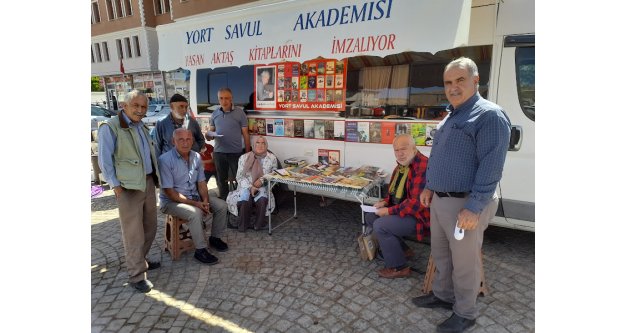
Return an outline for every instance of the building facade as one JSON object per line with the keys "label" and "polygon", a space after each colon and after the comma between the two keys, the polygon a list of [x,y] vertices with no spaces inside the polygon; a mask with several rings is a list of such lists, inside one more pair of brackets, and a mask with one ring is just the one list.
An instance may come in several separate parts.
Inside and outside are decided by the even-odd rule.
{"label": "building facade", "polygon": [[238,0],[228,1],[192,0],[91,0],[91,75],[101,77],[101,82],[105,87],[107,105],[112,108],[112,95],[117,100],[122,100],[125,93],[133,89],[138,89],[149,95],[151,103],[166,103],[170,96],[177,92],[189,97],[189,71],[181,69],[163,72],[159,70],[158,61],[159,44],[156,32],[156,26],[170,23],[200,14],[251,2]]}

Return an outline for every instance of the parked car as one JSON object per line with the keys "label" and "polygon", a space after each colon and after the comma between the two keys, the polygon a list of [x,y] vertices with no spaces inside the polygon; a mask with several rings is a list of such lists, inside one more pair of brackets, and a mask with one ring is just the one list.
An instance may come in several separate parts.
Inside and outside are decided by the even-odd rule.
{"label": "parked car", "polygon": [[171,111],[171,107],[167,104],[154,104],[148,106],[148,110],[145,117],[141,120],[149,127],[155,126],[156,122],[161,119],[165,118]]}
{"label": "parked car", "polygon": [[97,105],[91,105],[91,130],[97,130],[99,121],[100,122],[105,121],[109,119],[116,114],[115,112]]}

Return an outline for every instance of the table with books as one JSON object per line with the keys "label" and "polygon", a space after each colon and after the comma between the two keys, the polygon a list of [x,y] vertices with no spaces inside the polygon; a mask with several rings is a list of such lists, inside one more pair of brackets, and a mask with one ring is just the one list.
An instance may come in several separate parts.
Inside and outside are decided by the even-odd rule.
{"label": "table with books", "polygon": [[[381,200],[381,189],[385,176],[379,168],[371,166],[351,167],[343,167],[318,163],[310,165],[302,161],[292,161],[290,164],[288,158],[285,162],[285,167],[263,177],[267,180],[268,189],[277,184],[285,184],[293,192],[294,208],[294,215],[273,228],[271,214],[269,214],[269,234],[281,225],[297,217],[297,192],[306,193],[326,197],[358,202],[362,204],[371,204]],[[365,228],[364,213],[361,214],[363,233]]]}

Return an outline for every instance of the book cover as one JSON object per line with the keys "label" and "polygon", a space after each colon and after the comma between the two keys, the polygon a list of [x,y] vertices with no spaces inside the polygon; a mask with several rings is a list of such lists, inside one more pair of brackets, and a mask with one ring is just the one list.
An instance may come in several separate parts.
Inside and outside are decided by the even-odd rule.
{"label": "book cover", "polygon": [[334,88],[334,75],[326,75],[325,86],[327,88]]}
{"label": "book cover", "polygon": [[329,164],[332,165],[340,165],[340,151],[338,150],[328,150],[328,156]]}
{"label": "book cover", "polygon": [[308,86],[307,84],[308,89],[311,89],[316,88],[316,76],[309,76],[308,79]]}
{"label": "book cover", "polygon": [[314,120],[314,137],[317,139],[324,139],[325,133],[325,121],[323,120]]}
{"label": "book cover", "polygon": [[347,121],[345,122],[346,134],[346,141],[349,142],[359,142],[358,123],[359,122],[353,121]]}
{"label": "book cover", "polygon": [[392,144],[393,141],[395,137],[395,123],[391,122],[384,122],[382,123],[381,124],[381,143],[388,144]]}
{"label": "book cover", "polygon": [[324,126],[325,130],[324,139],[331,140],[334,138],[334,121],[332,120],[325,120],[325,122]]}
{"label": "book cover", "polygon": [[336,66],[336,73],[338,74],[342,74],[344,69],[344,62],[342,61],[337,61]]}
{"label": "book cover", "polygon": [[302,89],[308,89],[308,77],[306,76],[300,76],[299,79],[300,79],[299,84],[299,88]]}
{"label": "book cover", "polygon": [[370,122],[369,125],[369,141],[372,143],[381,143],[381,123],[379,122]]}
{"label": "book cover", "polygon": [[403,134],[411,134],[411,130],[410,125],[409,123],[396,123],[396,127],[395,136],[397,136]]}
{"label": "book cover", "polygon": [[426,134],[425,123],[413,123],[411,127],[411,133],[414,139],[417,146],[421,146],[425,145],[426,138]]}
{"label": "book cover", "polygon": [[266,126],[266,135],[274,135],[274,119],[267,119],[265,120]]}
{"label": "book cover", "polygon": [[275,119],[274,122],[274,135],[277,136],[284,136],[285,134],[284,124],[284,120],[282,119]]}
{"label": "book cover", "polygon": [[325,86],[325,77],[324,75],[321,75],[317,76],[317,84],[316,82],[317,88],[324,88]]}
{"label": "book cover", "polygon": [[[284,76],[288,78],[289,78],[293,76],[292,74],[292,70],[293,64],[291,63],[288,63],[284,64]],[[290,82],[290,79],[286,79],[288,80],[285,82]],[[280,71],[279,74],[278,76],[280,76]]]}
{"label": "book cover", "polygon": [[287,137],[294,137],[294,120],[292,119],[284,119],[284,136]]}
{"label": "book cover", "polygon": [[304,120],[302,119],[295,119],[293,120],[294,124],[294,137],[305,137],[304,126]]}
{"label": "book cover", "polygon": [[341,120],[335,120],[334,123],[334,139],[337,140],[345,140],[345,121]]}
{"label": "book cover", "polygon": [[434,136],[436,132],[438,124],[436,123],[427,123],[426,126],[426,136],[425,145],[428,146],[432,146],[433,144]]}
{"label": "book cover", "polygon": [[278,90],[278,102],[284,102],[284,90]]}
{"label": "book cover", "polygon": [[334,94],[333,90],[325,90],[326,96],[326,102],[333,102],[334,100]]}
{"label": "book cover", "polygon": [[304,136],[307,138],[315,138],[314,124],[314,120],[312,120],[306,119],[308,120],[304,120]]}
{"label": "book cover", "polygon": [[292,77],[297,78],[299,75],[299,64],[292,64]]}
{"label": "book cover", "polygon": [[300,67],[301,71],[300,70],[300,75],[307,76],[308,74],[308,67],[307,63],[302,63]]}
{"label": "book cover", "polygon": [[297,76],[295,76],[291,78],[292,82],[291,80],[292,89],[299,89],[299,77]]}
{"label": "book cover", "polygon": [[284,75],[285,69],[285,65],[283,64],[279,64],[278,67],[278,77],[283,77]]}
{"label": "book cover", "polygon": [[301,103],[302,102],[307,102],[307,91],[305,88],[304,90],[300,90],[299,92],[300,98],[299,97]]}
{"label": "book cover", "polygon": [[258,118],[256,119],[257,131],[258,135],[266,135],[266,124],[265,119]]}
{"label": "book cover", "polygon": [[284,89],[285,87],[285,78],[283,77],[278,77],[278,88],[280,89]]}
{"label": "book cover", "polygon": [[319,62],[317,65],[317,74],[320,75],[324,75],[326,72],[325,68],[326,62]]}
{"label": "book cover", "polygon": [[367,122],[358,122],[357,128],[359,137],[357,142],[370,142],[369,139],[369,123]]}
{"label": "book cover", "polygon": [[308,89],[308,102],[315,102],[316,100],[316,90],[314,89]]}
{"label": "book cover", "polygon": [[248,118],[248,130],[249,134],[255,135],[259,133],[258,132],[256,121],[256,118]]}
{"label": "book cover", "polygon": [[325,97],[324,90],[322,89],[317,89],[317,93],[316,94],[318,103],[319,102],[323,102],[325,101]]}
{"label": "book cover", "polygon": [[317,63],[313,62],[309,63],[308,64],[308,75],[317,75]]}
{"label": "book cover", "polygon": [[329,164],[329,159],[328,150],[326,149],[318,149],[318,162],[324,164]]}
{"label": "book cover", "polygon": [[345,103],[345,100],[343,98],[343,91],[341,90],[335,90],[334,93],[334,97],[333,101],[336,102]]}
{"label": "book cover", "polygon": [[326,74],[334,74],[335,70],[335,62],[333,61],[327,61],[326,64]]}
{"label": "book cover", "polygon": [[336,75],[335,78],[335,88],[343,88],[343,75]]}
{"label": "book cover", "polygon": [[291,93],[291,101],[294,102],[299,102],[299,94],[298,90],[292,90]]}

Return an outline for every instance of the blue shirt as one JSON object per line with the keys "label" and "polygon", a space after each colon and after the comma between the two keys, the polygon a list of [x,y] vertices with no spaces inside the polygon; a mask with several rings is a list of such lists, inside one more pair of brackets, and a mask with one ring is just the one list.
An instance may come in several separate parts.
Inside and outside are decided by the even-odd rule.
{"label": "blue shirt", "polygon": [[161,190],[159,195],[160,201],[160,206],[163,207],[171,201],[167,196],[164,189],[170,188],[187,197],[191,196],[195,196],[199,197],[199,193],[197,189],[197,183],[205,180],[204,170],[200,154],[190,150],[188,162],[180,155],[176,149],[172,149],[158,158],[159,164]]}
{"label": "blue shirt", "polygon": [[[120,186],[121,184],[116,175],[113,157],[116,147],[116,138],[109,126],[101,126],[98,131],[98,153],[100,156],[100,167],[104,176],[108,183],[113,187]],[[130,128],[134,128],[138,133],[141,139],[140,150],[141,156],[143,160],[144,169],[146,174],[147,175],[153,172],[149,143],[142,129],[144,123],[140,121],[137,123],[132,122],[122,110],[118,116],[123,117],[126,122],[128,123]]]}
{"label": "blue shirt", "polygon": [[194,119],[190,117],[188,113],[185,116],[185,118],[182,124],[175,123],[171,113],[164,118],[157,121],[153,135],[155,143],[156,156],[159,156],[168,151],[174,149],[174,146],[172,142],[174,129],[185,127],[192,132],[194,140],[192,148],[193,151],[200,152],[201,148],[205,146],[205,140],[198,122]]}
{"label": "blue shirt", "polygon": [[436,131],[426,173],[426,188],[440,192],[470,192],[469,199],[463,207],[475,213],[480,213],[491,200],[502,175],[503,168],[510,138],[511,123],[501,107],[483,98],[477,93],[456,109],[450,105],[447,110],[451,113],[439,124],[440,128]]}
{"label": "blue shirt", "polygon": [[228,112],[223,111],[222,107],[219,108],[213,112],[210,121],[210,125],[215,127],[215,132],[224,136],[215,138],[214,152],[227,153],[241,153],[243,149],[243,141],[242,128],[246,128],[248,125],[246,116],[243,110],[235,107],[232,111]]}

